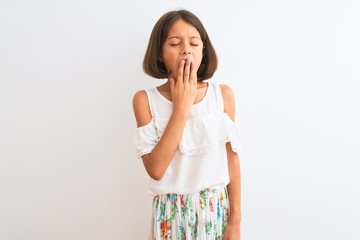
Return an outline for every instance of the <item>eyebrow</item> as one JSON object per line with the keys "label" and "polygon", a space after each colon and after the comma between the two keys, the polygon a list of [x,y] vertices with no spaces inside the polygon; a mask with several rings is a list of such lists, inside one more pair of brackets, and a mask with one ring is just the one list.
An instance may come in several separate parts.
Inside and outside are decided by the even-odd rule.
{"label": "eyebrow", "polygon": [[[180,39],[182,37],[176,36],[171,36],[166,39],[168,40],[174,38]],[[201,40],[202,39],[196,36],[189,37],[192,39],[195,39],[193,38],[197,39]]]}

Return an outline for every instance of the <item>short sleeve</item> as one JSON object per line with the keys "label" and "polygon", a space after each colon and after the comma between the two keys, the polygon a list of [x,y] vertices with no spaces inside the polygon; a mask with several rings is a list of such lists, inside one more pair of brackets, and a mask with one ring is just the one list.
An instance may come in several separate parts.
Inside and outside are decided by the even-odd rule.
{"label": "short sleeve", "polygon": [[242,149],[241,139],[240,128],[226,113],[224,113],[226,125],[227,127],[227,141],[231,143],[232,150],[237,153],[239,153]]}
{"label": "short sleeve", "polygon": [[135,132],[134,138],[134,142],[137,156],[139,159],[144,155],[150,153],[152,150],[156,145],[159,140],[159,136],[157,134],[156,128],[153,118],[148,124],[137,128]]}

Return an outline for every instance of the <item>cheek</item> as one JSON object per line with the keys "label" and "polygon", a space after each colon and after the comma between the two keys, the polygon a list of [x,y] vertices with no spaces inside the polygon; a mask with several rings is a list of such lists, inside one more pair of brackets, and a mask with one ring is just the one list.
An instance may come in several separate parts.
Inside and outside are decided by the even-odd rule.
{"label": "cheek", "polygon": [[196,61],[193,65],[193,70],[198,71],[200,64],[200,62]]}
{"label": "cheek", "polygon": [[197,71],[198,70],[202,61],[202,57],[203,57],[201,53],[196,59],[195,63],[195,67]]}
{"label": "cheek", "polygon": [[167,55],[163,55],[162,59],[164,64],[168,71],[169,71],[175,67],[176,63],[176,59],[175,59],[171,56]]}

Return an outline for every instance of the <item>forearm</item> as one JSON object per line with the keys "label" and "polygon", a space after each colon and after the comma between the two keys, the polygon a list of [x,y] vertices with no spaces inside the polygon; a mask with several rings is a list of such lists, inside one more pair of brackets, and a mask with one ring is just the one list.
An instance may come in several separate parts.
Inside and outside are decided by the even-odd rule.
{"label": "forearm", "polygon": [[165,173],[176,151],[181,139],[186,122],[188,114],[183,111],[174,111],[170,118],[166,127],[158,143],[153,149],[151,153],[143,157],[144,164],[146,169],[149,174],[153,179],[160,180]]}
{"label": "forearm", "polygon": [[241,220],[241,181],[240,162],[237,154],[233,152],[231,151],[233,150],[228,150],[228,163],[230,179],[230,182],[227,187],[229,196],[230,210],[230,223],[232,223],[239,224]]}

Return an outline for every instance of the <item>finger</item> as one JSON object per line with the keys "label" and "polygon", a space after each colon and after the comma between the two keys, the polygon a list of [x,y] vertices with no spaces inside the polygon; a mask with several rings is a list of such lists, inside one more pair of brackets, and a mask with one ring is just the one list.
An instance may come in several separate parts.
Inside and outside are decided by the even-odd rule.
{"label": "finger", "polygon": [[177,84],[182,84],[183,80],[183,76],[184,72],[185,61],[183,60],[181,60],[179,66],[177,74]]}
{"label": "finger", "polygon": [[183,79],[184,83],[189,81],[190,73],[190,68],[191,62],[192,61],[188,60],[187,59],[184,71],[184,75]]}
{"label": "finger", "polygon": [[197,84],[197,73],[194,69],[194,65],[195,64],[191,63],[190,72],[190,82],[194,85],[196,86]]}

